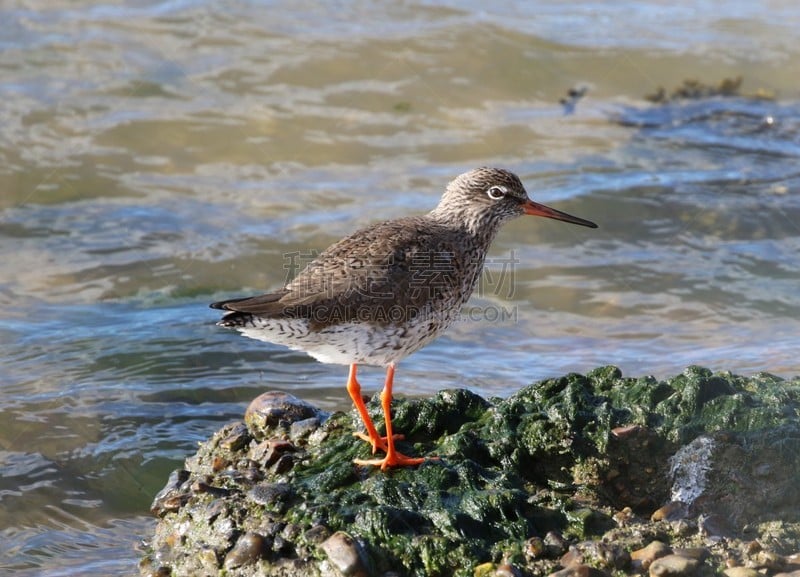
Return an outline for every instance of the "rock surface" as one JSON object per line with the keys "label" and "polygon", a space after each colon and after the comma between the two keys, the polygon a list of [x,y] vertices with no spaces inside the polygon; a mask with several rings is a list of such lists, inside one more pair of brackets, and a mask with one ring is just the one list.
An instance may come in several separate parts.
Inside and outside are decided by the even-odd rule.
{"label": "rock surface", "polygon": [[[615,367],[601,367],[584,376],[573,374],[528,386],[509,398],[487,400],[465,390],[446,390],[426,399],[395,399],[395,427],[406,435],[399,447],[405,454],[439,456],[418,468],[383,471],[355,466],[351,459],[368,456],[368,445],[353,437],[355,414],[327,414],[285,393],[269,392],[251,403],[244,421],[230,424],[213,435],[170,479],[155,499],[151,511],[160,519],[140,565],[142,575],[339,576],[615,575],[648,573],[653,576],[787,574],[800,570],[800,384],[800,379],[783,380],[765,373],[748,378],[693,367],[668,380],[624,378]],[[380,423],[377,394],[368,407]]]}

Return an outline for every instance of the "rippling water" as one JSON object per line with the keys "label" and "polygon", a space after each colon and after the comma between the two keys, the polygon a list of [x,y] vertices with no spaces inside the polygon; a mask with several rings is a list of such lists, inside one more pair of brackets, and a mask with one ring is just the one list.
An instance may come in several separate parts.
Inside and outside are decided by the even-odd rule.
{"label": "rippling water", "polygon": [[[11,1],[0,6],[0,342],[5,353],[0,370],[0,570],[22,575],[100,575],[136,573],[137,543],[152,527],[147,506],[169,472],[215,428],[240,416],[247,402],[265,389],[285,389],[329,409],[346,408],[343,367],[323,366],[300,354],[252,342],[214,326],[210,300],[280,286],[290,272],[290,254],[310,254],[364,223],[432,208],[448,180],[474,165],[498,164],[518,172],[537,199],[600,223],[597,231],[546,221],[519,220],[505,228],[496,243],[471,317],[401,365],[396,383],[400,393],[425,395],[444,387],[467,386],[484,395],[504,395],[536,379],[613,362],[630,374],[672,375],[692,363],[744,373],[767,371],[787,376],[799,373],[800,263],[800,9],[795,2],[696,4],[496,3],[418,2],[264,3],[154,0],[146,2]],[[694,77],[712,84],[742,75],[742,96],[651,105],[642,97]],[[575,85],[589,90],[572,108],[558,102]],[[377,389],[381,371],[366,369],[362,380]],[[762,89],[775,99],[748,98]]]}

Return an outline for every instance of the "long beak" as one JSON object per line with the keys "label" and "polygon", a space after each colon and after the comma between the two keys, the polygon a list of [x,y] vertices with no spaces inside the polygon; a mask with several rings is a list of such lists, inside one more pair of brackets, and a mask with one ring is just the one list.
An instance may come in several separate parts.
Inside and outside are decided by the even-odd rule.
{"label": "long beak", "polygon": [[565,213],[528,199],[522,203],[523,212],[527,215],[539,216],[558,220],[592,228],[597,228],[598,225],[593,222]]}

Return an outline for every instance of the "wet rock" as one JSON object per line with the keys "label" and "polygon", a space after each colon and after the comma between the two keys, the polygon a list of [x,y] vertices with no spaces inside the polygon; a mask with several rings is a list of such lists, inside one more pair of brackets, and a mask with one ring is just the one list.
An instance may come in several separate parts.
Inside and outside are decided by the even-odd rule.
{"label": "wet rock", "polygon": [[632,561],[633,567],[638,570],[648,570],[653,561],[659,558],[663,557],[672,553],[671,548],[662,542],[658,541],[652,541],[646,546],[630,553]]}
{"label": "wet rock", "polygon": [[223,565],[225,569],[234,569],[254,562],[261,558],[265,551],[266,545],[264,537],[256,533],[248,532],[241,536],[233,547],[226,556]]}
{"label": "wet rock", "polygon": [[709,515],[700,515],[698,518],[698,527],[701,534],[712,540],[718,540],[723,538],[730,537],[735,533],[735,529],[731,525],[729,521],[721,515],[717,514],[711,514]]}
{"label": "wet rock", "polygon": [[727,577],[762,577],[759,572],[752,568],[740,566],[726,568],[723,572]]}
{"label": "wet rock", "polygon": [[246,409],[244,418],[248,431],[257,438],[266,438],[277,428],[289,428],[294,423],[314,418],[323,419],[324,413],[309,403],[305,402],[290,394],[277,391],[268,391],[255,398]]}
{"label": "wet rock", "polygon": [[219,441],[220,447],[224,450],[234,452],[239,450],[252,440],[247,428],[244,423],[236,423],[225,437]]}
{"label": "wet rock", "polygon": [[560,534],[554,531],[548,531],[543,540],[546,550],[547,555],[554,558],[564,554],[568,549],[568,544]]}
{"label": "wet rock", "polygon": [[554,572],[549,575],[549,577],[610,577],[610,574],[606,572],[588,565],[580,564],[574,564]]}
{"label": "wet rock", "polygon": [[321,423],[319,417],[311,417],[300,421],[292,422],[290,428],[290,437],[293,439],[302,439],[308,436],[316,430],[318,429]]}
{"label": "wet rock", "polygon": [[584,558],[582,551],[575,547],[571,547],[560,557],[559,562],[562,567],[566,568],[583,564]]}
{"label": "wet rock", "polygon": [[322,525],[317,525],[306,531],[304,537],[305,541],[313,545],[319,545],[329,537],[330,537],[330,531],[326,526]]}
{"label": "wet rock", "polygon": [[710,554],[709,548],[701,547],[674,547],[672,551],[673,554],[692,559],[702,562],[709,558]]}
{"label": "wet rock", "polygon": [[685,518],[688,514],[688,506],[684,503],[680,501],[671,501],[666,504],[655,511],[651,516],[651,521],[657,521],[664,520],[673,521]]}
{"label": "wet rock", "polygon": [[320,547],[326,554],[328,559],[344,577],[367,577],[367,571],[361,556],[358,545],[353,538],[346,533],[340,531],[336,533],[322,543]]}
{"label": "wet rock", "polygon": [[542,558],[546,556],[547,550],[544,540],[537,536],[529,539],[525,542],[525,546],[523,552],[527,558],[532,559]]}
{"label": "wet rock", "polygon": [[800,553],[792,553],[785,557],[787,568],[791,570],[800,569]]}
{"label": "wet rock", "polygon": [[786,559],[782,556],[772,551],[766,550],[762,550],[755,554],[755,567],[762,568],[772,571],[782,571],[787,565]]}
{"label": "wet rock", "polygon": [[628,566],[631,560],[630,554],[619,544],[597,540],[590,540],[581,542],[571,546],[568,552],[561,558],[560,562],[562,566],[567,567],[574,565],[587,564],[592,566],[610,570],[621,569]]}
{"label": "wet rock", "polygon": [[153,515],[160,517],[171,511],[177,511],[189,500],[191,489],[189,485],[190,473],[183,469],[178,469],[171,473],[165,486],[154,498],[150,510]]}
{"label": "wet rock", "polygon": [[[406,435],[398,444],[402,453],[442,457],[421,466],[385,471],[353,465],[353,459],[368,457],[370,447],[353,437],[353,414],[325,415],[305,403],[273,394],[255,404],[244,423],[227,424],[197,449],[154,500],[153,512],[160,518],[146,551],[141,573],[168,570],[177,575],[227,574],[233,577],[337,576],[344,571],[374,575],[451,575],[472,577],[478,568],[491,574],[602,576],[606,573],[707,574],[719,567],[748,566],[767,574],[794,569],[787,557],[767,555],[798,551],[800,524],[789,514],[800,506],[800,493],[791,487],[798,475],[794,451],[796,415],[800,409],[800,381],[783,381],[766,376],[749,379],[693,368],[668,380],[624,378],[615,367],[602,367],[585,376],[574,374],[537,383],[505,399],[485,400],[467,391],[445,391],[426,399],[395,399],[396,429]],[[701,435],[713,440],[714,458],[709,460],[701,497],[679,507],[679,520],[668,508],[649,518],[652,511],[671,498],[670,458]],[[716,515],[729,520],[728,537],[712,541],[698,528]],[[672,555],[643,553],[656,541],[669,545]],[[366,404],[381,429],[378,395]]]}
{"label": "wet rock", "polygon": [[291,486],[285,483],[263,483],[253,486],[247,493],[247,498],[255,503],[277,509],[283,509],[291,497],[293,493]]}
{"label": "wet rock", "polygon": [[650,577],[684,577],[693,575],[700,565],[698,560],[674,554],[669,554],[652,562],[649,568],[649,573]]}

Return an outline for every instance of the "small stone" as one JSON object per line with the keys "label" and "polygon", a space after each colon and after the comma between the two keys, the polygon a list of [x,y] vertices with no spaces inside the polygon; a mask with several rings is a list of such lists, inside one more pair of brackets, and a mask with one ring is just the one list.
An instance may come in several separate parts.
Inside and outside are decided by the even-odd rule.
{"label": "small stone", "polygon": [[298,421],[292,423],[290,427],[290,437],[293,439],[301,439],[308,436],[320,426],[320,419],[316,416],[311,418],[305,419]]}
{"label": "small stone", "polygon": [[631,558],[634,568],[641,569],[646,571],[655,560],[668,555],[673,552],[666,544],[659,541],[651,541],[648,545],[631,553]]}
{"label": "small stone", "polygon": [[321,417],[322,413],[311,404],[290,394],[278,391],[270,391],[260,395],[253,400],[245,411],[244,419],[250,433],[260,439],[265,438],[277,428],[289,428],[294,423],[316,417]]}
{"label": "small stone", "polygon": [[701,515],[698,520],[699,527],[701,534],[714,541],[718,541],[725,537],[729,537],[735,533],[727,519],[717,514],[712,514],[708,515]]}
{"label": "small stone", "polygon": [[291,486],[285,483],[261,483],[252,487],[247,493],[247,497],[254,502],[260,505],[267,505],[276,506],[282,510],[293,493]]}
{"label": "small stone", "polygon": [[197,481],[191,485],[191,490],[195,493],[207,493],[213,496],[218,497],[226,497],[232,492],[228,489],[213,486],[203,481]]}
{"label": "small stone", "polygon": [[156,516],[161,517],[167,513],[180,509],[188,500],[190,496],[190,489],[188,485],[190,474],[187,470],[179,469],[173,471],[170,475],[164,488],[155,496],[150,509],[151,513]]}
{"label": "small stone", "polygon": [[772,577],[800,577],[800,569],[796,570],[794,570],[790,572],[785,572],[777,573]]}
{"label": "small stone", "polygon": [[635,424],[626,425],[614,428],[610,431],[612,435],[617,438],[623,438],[635,435],[644,429],[639,425]]}
{"label": "small stone", "polygon": [[710,557],[711,553],[707,548],[701,547],[692,547],[688,548],[674,548],[673,551],[674,554],[689,558],[694,559],[701,562],[705,560]]}
{"label": "small stone", "polygon": [[566,568],[571,566],[578,565],[582,564],[584,560],[581,551],[574,547],[570,547],[567,552],[563,554],[559,560],[560,565]]}
{"label": "small stone", "polygon": [[330,535],[330,531],[326,526],[322,525],[316,525],[305,532],[304,536],[306,541],[312,544],[320,544],[327,539]]}
{"label": "small stone", "polygon": [[651,516],[651,521],[658,521],[662,520],[673,521],[685,518],[688,514],[688,507],[685,503],[678,501],[671,501],[655,511]]}
{"label": "small stone", "polygon": [[685,537],[689,537],[697,532],[697,527],[695,523],[691,523],[686,519],[679,519],[670,523],[673,533],[678,536]]}
{"label": "small stone", "polygon": [[224,469],[230,465],[230,461],[222,457],[217,455],[218,456],[214,456],[212,463],[212,472],[218,472]]}
{"label": "small stone", "polygon": [[575,564],[550,574],[549,577],[609,577],[609,573],[584,564]]}
{"label": "small stone", "polygon": [[224,568],[229,569],[237,568],[254,562],[261,558],[265,549],[265,538],[257,533],[247,532],[239,538],[234,546],[225,557]]}
{"label": "small stone", "polygon": [[544,541],[547,551],[547,556],[554,558],[564,554],[568,550],[568,545],[561,535],[553,531],[549,531],[544,537]]}
{"label": "small stone", "polygon": [[756,540],[754,540],[747,543],[745,547],[745,552],[749,555],[753,555],[757,553],[763,549],[762,545]]}
{"label": "small stone", "polygon": [[631,561],[631,556],[621,545],[599,541],[595,543],[594,550],[598,564],[605,568],[612,569],[621,569],[630,565]]}
{"label": "small stone", "polygon": [[755,561],[758,567],[767,569],[773,571],[779,571],[784,569],[786,565],[786,561],[784,557],[774,552],[767,550],[762,550],[757,553],[755,557]]}
{"label": "small stone", "polygon": [[345,532],[340,531],[335,533],[321,544],[320,546],[327,556],[329,561],[346,577],[365,577],[367,574],[366,568],[361,558],[359,548],[354,539]]}
{"label": "small stone", "polygon": [[655,560],[651,564],[649,568],[649,573],[650,577],[684,577],[693,574],[700,565],[698,560],[673,554],[670,554]]}
{"label": "small stone", "polygon": [[216,552],[212,549],[208,547],[202,547],[197,554],[197,558],[201,566],[209,575],[217,573],[220,569]]}
{"label": "small stone", "polygon": [[496,571],[495,569],[494,577],[520,577],[519,571],[513,566],[509,564],[504,563],[497,566]]}
{"label": "small stone", "polygon": [[635,516],[632,509],[630,507],[626,507],[613,515],[613,518],[619,527],[624,527],[628,526]]}
{"label": "small stone", "polygon": [[529,539],[525,542],[523,554],[529,559],[536,559],[544,557],[547,551],[546,546],[543,539],[537,536]]}
{"label": "small stone", "polygon": [[273,469],[276,474],[281,474],[285,473],[289,471],[293,468],[295,462],[295,458],[289,454],[284,454],[279,458],[275,464]]}
{"label": "small stone", "polygon": [[246,445],[251,439],[247,429],[244,423],[239,422],[232,425],[230,431],[219,443],[220,448],[232,452],[238,451]]}
{"label": "small stone", "polygon": [[728,577],[763,577],[756,570],[748,567],[739,566],[735,567],[731,567],[724,570],[723,573]]}

